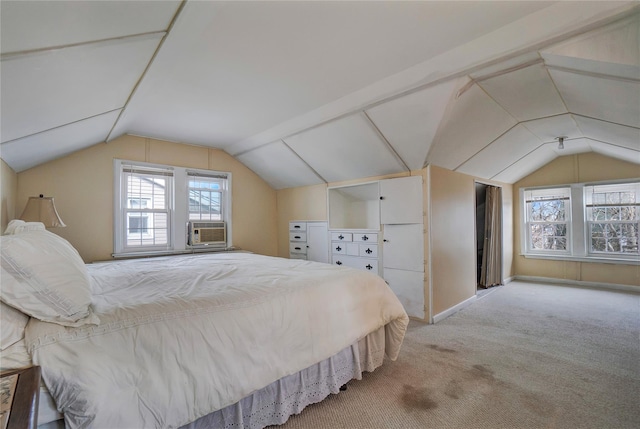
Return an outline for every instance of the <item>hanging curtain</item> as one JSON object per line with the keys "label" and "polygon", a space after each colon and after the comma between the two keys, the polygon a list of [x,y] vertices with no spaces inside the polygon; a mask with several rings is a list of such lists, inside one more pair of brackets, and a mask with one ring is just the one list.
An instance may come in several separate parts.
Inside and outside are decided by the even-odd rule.
{"label": "hanging curtain", "polygon": [[492,186],[488,186],[486,192],[485,218],[483,256],[481,271],[480,286],[489,287],[503,284],[502,271],[502,201],[501,188]]}

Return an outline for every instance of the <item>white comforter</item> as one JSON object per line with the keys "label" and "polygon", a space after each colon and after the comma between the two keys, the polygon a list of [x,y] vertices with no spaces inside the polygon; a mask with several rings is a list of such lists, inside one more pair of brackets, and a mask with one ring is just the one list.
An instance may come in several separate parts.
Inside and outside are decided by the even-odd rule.
{"label": "white comforter", "polygon": [[222,254],[156,258],[88,265],[93,282],[93,306],[101,322],[99,326],[70,328],[35,320],[30,321],[26,331],[26,343],[35,364],[41,365],[44,382],[52,394],[69,427],[123,428],[178,427],[232,403],[282,377],[299,371],[333,355],[381,326],[387,325],[386,353],[389,358],[396,359],[409,319],[395,295],[381,278],[362,271],[312,262],[238,253]]}

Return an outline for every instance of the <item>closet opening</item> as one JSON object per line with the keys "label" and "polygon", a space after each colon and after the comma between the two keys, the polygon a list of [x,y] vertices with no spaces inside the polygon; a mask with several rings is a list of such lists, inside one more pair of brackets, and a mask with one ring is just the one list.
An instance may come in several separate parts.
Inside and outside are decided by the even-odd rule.
{"label": "closet opening", "polygon": [[502,263],[502,188],[482,183],[475,182],[476,205],[476,269],[477,291],[483,291],[491,287],[503,284]]}

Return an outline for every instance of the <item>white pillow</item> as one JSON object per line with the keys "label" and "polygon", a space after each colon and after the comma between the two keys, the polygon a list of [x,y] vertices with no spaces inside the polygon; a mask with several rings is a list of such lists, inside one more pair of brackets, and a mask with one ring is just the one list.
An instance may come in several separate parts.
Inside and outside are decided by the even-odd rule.
{"label": "white pillow", "polygon": [[24,232],[36,230],[46,230],[45,225],[41,222],[27,222],[17,219],[15,219],[10,221],[4,233],[6,235],[18,234]]}
{"label": "white pillow", "polygon": [[0,341],[0,350],[4,350],[19,341],[24,337],[24,331],[30,317],[23,313],[0,301],[0,332],[1,336]]}
{"label": "white pillow", "polygon": [[2,284],[0,291],[0,299],[26,314],[44,321],[57,323],[66,326],[80,326],[86,324],[98,324],[99,320],[90,307],[91,301],[90,282],[86,267],[79,254],[68,241],[46,230],[35,230],[0,237]]}

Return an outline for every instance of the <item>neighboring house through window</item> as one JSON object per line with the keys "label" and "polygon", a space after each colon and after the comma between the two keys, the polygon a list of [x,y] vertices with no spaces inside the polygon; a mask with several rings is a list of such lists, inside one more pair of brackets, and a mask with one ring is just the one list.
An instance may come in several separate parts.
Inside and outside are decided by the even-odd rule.
{"label": "neighboring house through window", "polygon": [[230,226],[230,212],[231,204],[230,187],[231,173],[206,170],[199,170],[170,166],[120,160],[115,160],[114,165],[115,189],[114,238],[114,256],[147,253],[182,253],[191,249],[187,241],[187,222],[193,220],[225,222],[227,233],[226,247],[231,247]]}

